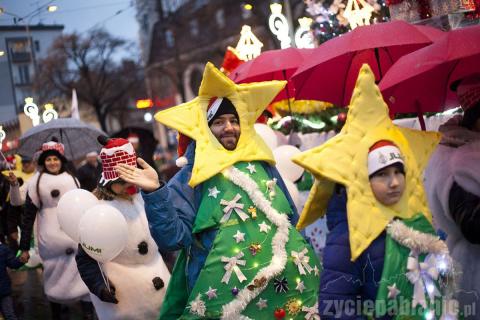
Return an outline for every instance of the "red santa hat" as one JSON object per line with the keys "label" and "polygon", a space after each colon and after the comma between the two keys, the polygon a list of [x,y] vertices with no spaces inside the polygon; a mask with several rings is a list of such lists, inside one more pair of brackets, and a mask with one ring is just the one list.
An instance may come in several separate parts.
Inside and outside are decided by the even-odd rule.
{"label": "red santa hat", "polygon": [[133,144],[134,143],[139,143],[139,137],[138,135],[134,133],[130,133],[127,138],[129,142]]}
{"label": "red santa hat", "polygon": [[108,183],[119,179],[118,172],[114,169],[118,164],[123,163],[133,166],[136,166],[136,154],[133,146],[127,139],[119,138],[113,138],[109,139],[101,135],[98,139],[99,142],[104,145],[100,152],[100,157],[102,164],[102,170],[101,178],[99,182],[100,186],[106,186]]}
{"label": "red santa hat", "polygon": [[368,157],[368,172],[369,176],[384,168],[396,163],[400,163],[404,165],[403,157],[399,149],[396,145],[389,141],[385,140],[380,140],[370,147]]}

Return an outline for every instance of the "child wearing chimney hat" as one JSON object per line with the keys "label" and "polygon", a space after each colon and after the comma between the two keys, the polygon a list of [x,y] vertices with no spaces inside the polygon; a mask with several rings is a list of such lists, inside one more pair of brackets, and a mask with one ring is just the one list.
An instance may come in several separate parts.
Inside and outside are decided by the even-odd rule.
{"label": "child wearing chimney hat", "polygon": [[133,145],[127,139],[99,137],[99,141],[103,146],[100,155],[103,168],[100,181],[94,193],[101,202],[113,206],[121,212],[127,221],[129,233],[128,242],[124,250],[111,261],[101,265],[109,283],[108,287],[102,276],[98,263],[92,258],[80,247],[76,258],[81,277],[88,286],[95,309],[100,320],[105,319],[111,320],[116,319],[157,319],[160,311],[168,282],[170,278],[170,274],[160,254],[157,246],[150,234],[142,197],[138,194],[135,186],[122,180],[119,176],[115,168],[118,164],[123,163],[136,166],[137,157]]}

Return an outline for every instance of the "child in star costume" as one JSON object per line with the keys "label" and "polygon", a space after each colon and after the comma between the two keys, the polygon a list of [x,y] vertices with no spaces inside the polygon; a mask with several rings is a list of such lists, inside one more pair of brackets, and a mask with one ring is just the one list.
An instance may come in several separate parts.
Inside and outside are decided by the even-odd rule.
{"label": "child in star costume", "polygon": [[[318,319],[316,302],[318,293],[319,267],[314,252],[298,232],[291,227],[291,223],[296,221],[295,207],[279,174],[273,165],[271,152],[254,130],[253,125],[264,108],[283,87],[283,82],[270,82],[236,85],[211,64],[207,64],[198,97],[192,101],[157,114],[156,119],[195,140],[188,145],[182,170],[166,185],[161,184],[151,168],[144,166],[144,170],[123,165],[119,170],[122,178],[135,183],[142,188],[152,235],[160,247],[171,250],[182,249],[174,270],[160,319],[285,319]],[[211,97],[217,97],[207,110]]]}
{"label": "child in star costume", "polygon": [[110,290],[107,288],[98,263],[86,253],[80,244],[76,258],[78,269],[83,280],[90,290],[93,304],[100,320],[142,320],[157,319],[161,308],[170,276],[169,272],[148,229],[148,223],[144,209],[143,201],[135,186],[120,179],[114,167],[119,163],[135,164],[137,157],[133,145],[128,140],[120,138],[108,139],[102,136],[97,140],[104,145],[100,153],[102,164],[102,172],[100,181],[94,193],[102,204],[107,204],[117,209],[124,217],[128,226],[128,242],[124,249],[111,261],[107,262],[102,265]]}
{"label": "child in star costume", "polygon": [[439,139],[438,134],[395,127],[388,116],[388,110],[374,82],[373,74],[368,66],[364,65],[360,72],[352,98],[346,123],[338,135],[321,146],[294,157],[293,161],[311,171],[317,179],[311,192],[298,227],[303,227],[326,211],[329,231],[324,251],[319,300],[319,312],[322,319],[355,319],[370,316],[377,318],[417,318],[447,316],[455,316],[448,307],[450,303],[445,295],[447,289],[439,283],[450,275],[451,260],[445,243],[435,234],[421,181],[422,173],[428,159]]}

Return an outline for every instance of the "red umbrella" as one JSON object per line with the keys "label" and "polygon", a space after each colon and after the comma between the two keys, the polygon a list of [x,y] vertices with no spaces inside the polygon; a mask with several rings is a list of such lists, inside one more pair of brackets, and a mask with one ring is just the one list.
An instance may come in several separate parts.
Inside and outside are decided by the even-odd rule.
{"label": "red umbrella", "polygon": [[400,57],[430,44],[435,35],[429,27],[418,27],[402,21],[389,22],[359,27],[346,34],[328,41],[316,48],[310,57],[297,71],[292,77],[296,90],[295,95],[296,99],[317,100],[330,102],[340,106],[348,105],[361,66],[365,63],[369,63],[378,81],[382,78],[385,73]]}
{"label": "red umbrella", "polygon": [[456,95],[451,89],[451,85],[457,80],[473,74],[480,73],[480,25],[450,31],[433,44],[403,57],[396,62],[381,81],[380,88],[390,108],[391,112],[396,113],[415,112],[419,113],[440,111],[459,105]]}
{"label": "red umbrella", "polygon": [[[288,49],[270,50],[264,52],[254,59],[242,64],[229,75],[230,78],[237,83],[244,83],[277,80],[289,80],[293,73],[297,70],[298,66],[304,62],[312,52],[312,49],[308,49],[286,48]],[[273,101],[278,101],[294,97],[294,89],[293,85],[289,83],[286,88],[279,93]]]}

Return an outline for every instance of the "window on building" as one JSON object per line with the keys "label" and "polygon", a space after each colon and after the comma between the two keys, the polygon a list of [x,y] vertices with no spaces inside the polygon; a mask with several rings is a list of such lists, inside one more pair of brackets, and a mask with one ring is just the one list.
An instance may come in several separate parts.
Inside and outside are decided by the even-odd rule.
{"label": "window on building", "polygon": [[142,28],[143,32],[147,32],[149,28],[148,14],[143,14],[142,19]]}
{"label": "window on building", "polygon": [[38,40],[35,40],[34,43],[35,50],[36,52],[40,52],[40,44]]}
{"label": "window on building", "polygon": [[198,21],[195,19],[191,20],[189,21],[191,22],[189,22],[191,34],[194,36],[198,36],[199,32],[199,28]]}
{"label": "window on building", "polygon": [[165,33],[165,38],[167,47],[168,47],[172,48],[175,44],[175,40],[173,34],[174,33],[170,30],[167,30]]}
{"label": "window on building", "polygon": [[217,10],[215,15],[217,24],[219,28],[224,28],[225,26],[225,19],[224,10],[222,9],[218,9],[220,10]]}
{"label": "window on building", "polygon": [[29,65],[20,65],[18,66],[19,80],[19,84],[30,84],[30,74]]}

